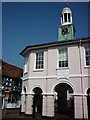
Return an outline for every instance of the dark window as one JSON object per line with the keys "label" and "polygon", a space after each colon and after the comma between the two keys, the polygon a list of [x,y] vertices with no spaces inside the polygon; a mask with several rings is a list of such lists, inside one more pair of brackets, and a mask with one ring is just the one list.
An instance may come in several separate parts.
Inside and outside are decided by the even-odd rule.
{"label": "dark window", "polygon": [[61,17],[62,19],[62,23],[63,21],[63,15]]}
{"label": "dark window", "polygon": [[67,22],[67,13],[65,13],[64,16],[65,22]]}
{"label": "dark window", "polygon": [[43,69],[43,52],[38,52],[40,53],[36,53],[36,69]]}
{"label": "dark window", "polygon": [[59,67],[68,67],[68,55],[67,48],[63,49],[60,49],[59,52]]}
{"label": "dark window", "polygon": [[86,64],[86,66],[90,66],[90,48],[88,47],[86,47],[85,50]]}
{"label": "dark window", "polygon": [[70,22],[70,13],[68,13],[68,22]]}

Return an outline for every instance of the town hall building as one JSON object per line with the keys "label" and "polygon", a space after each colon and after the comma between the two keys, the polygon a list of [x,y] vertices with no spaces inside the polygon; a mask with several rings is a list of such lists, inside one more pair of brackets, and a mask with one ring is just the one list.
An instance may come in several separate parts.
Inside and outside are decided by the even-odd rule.
{"label": "town hall building", "polygon": [[69,113],[73,118],[80,119],[88,119],[89,116],[90,118],[90,77],[89,73],[90,67],[90,38],[86,38],[76,39],[75,36],[75,29],[72,18],[72,12],[70,8],[66,7],[61,11],[61,24],[58,28],[58,40],[59,41],[50,43],[28,46],[20,53],[24,58],[24,71],[22,79],[22,91],[21,112],[30,115],[34,114],[39,113],[43,116],[49,117],[53,117],[58,113],[66,114]]}

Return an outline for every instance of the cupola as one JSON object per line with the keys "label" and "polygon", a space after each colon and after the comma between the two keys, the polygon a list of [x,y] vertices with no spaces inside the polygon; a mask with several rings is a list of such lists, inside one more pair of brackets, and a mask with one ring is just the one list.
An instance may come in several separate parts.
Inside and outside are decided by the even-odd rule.
{"label": "cupola", "polygon": [[70,8],[66,7],[62,9],[61,14],[61,25],[59,25],[58,30],[58,41],[65,40],[73,40],[75,37],[75,29],[74,25],[72,21],[72,12]]}
{"label": "cupola", "polygon": [[61,16],[61,23],[62,27],[63,25],[67,25],[72,24],[72,12],[70,8],[66,7],[62,9]]}

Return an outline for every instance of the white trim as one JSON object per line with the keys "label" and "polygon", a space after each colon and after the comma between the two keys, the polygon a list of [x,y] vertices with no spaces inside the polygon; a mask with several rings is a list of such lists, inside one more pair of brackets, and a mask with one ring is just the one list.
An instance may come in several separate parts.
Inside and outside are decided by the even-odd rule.
{"label": "white trim", "polygon": [[90,66],[89,64],[87,67],[86,62],[86,51],[85,51],[88,46],[89,49],[89,46],[87,45],[85,46],[84,47],[84,68],[89,68]]}
{"label": "white trim", "polygon": [[30,78],[28,77],[22,77],[21,79],[24,81],[28,80]]}
{"label": "white trim", "polygon": [[57,69],[68,69],[68,67],[59,67],[59,50],[66,49],[67,55],[67,59],[68,57],[68,47],[65,46],[65,47],[58,48],[57,51],[57,63],[58,61],[57,65]]}
{"label": "white trim", "polygon": [[90,89],[90,86],[87,86],[89,87],[85,90],[85,94],[87,94],[88,89]]}
{"label": "white trim", "polygon": [[[24,75],[26,73],[28,73],[29,69],[29,52],[24,58],[24,72],[23,70]],[[26,60],[28,62],[25,63]]]}
{"label": "white trim", "polygon": [[[73,96],[87,96],[87,93],[84,94],[80,93],[72,93]],[[52,93],[41,93],[41,95],[46,96],[54,96],[56,94]],[[21,95],[30,95],[35,95],[35,93],[28,93],[28,92],[25,94],[26,93],[21,93]]]}
{"label": "white trim", "polygon": [[44,93],[44,89],[43,86],[39,85],[36,85],[32,87],[30,91],[30,94],[34,94],[34,90],[33,92],[34,88],[39,87],[42,91],[42,93]]}
{"label": "white trim", "polygon": [[22,92],[21,95],[26,95],[26,94]]}
{"label": "white trim", "polygon": [[[45,67],[44,63],[45,59],[44,60],[45,56],[44,58],[45,51],[44,50],[40,50],[35,52],[34,65],[34,70],[32,71],[43,71],[44,69],[44,65]],[[43,69],[36,69],[36,54],[39,53],[43,53]]]}
{"label": "white trim", "polygon": [[57,78],[57,76],[38,76],[36,77],[27,77],[30,79],[42,79],[53,78]]}
{"label": "white trim", "polygon": [[46,79],[48,77],[44,76],[38,76],[34,77],[28,77],[28,79]]}
{"label": "white trim", "polygon": [[64,22],[63,21],[62,26],[67,25],[73,24],[70,22]]}
{"label": "white trim", "polygon": [[43,93],[41,94],[45,96],[45,95],[49,96],[47,95],[54,96],[54,94],[52,93]]}
{"label": "white trim", "polygon": [[69,77],[60,77],[56,75],[54,76],[40,76],[32,77],[22,78],[23,81],[33,79],[48,79],[49,78],[50,79],[55,78],[55,79],[59,78],[60,79],[64,78],[68,79],[71,78],[84,77],[90,77],[90,75],[88,74],[83,74],[81,77],[81,74],[70,74]]}
{"label": "white trim", "polygon": [[34,69],[33,72],[40,72],[44,71],[44,69]]}
{"label": "white trim", "polygon": [[59,65],[59,63],[58,65],[59,61],[58,56],[59,58],[58,53],[58,47],[57,49],[57,69]]}
{"label": "white trim", "polygon": [[21,93],[21,95],[30,95],[34,95],[36,93],[28,93],[28,92],[25,94],[26,93]]}
{"label": "white trim", "polygon": [[90,77],[90,75],[89,74],[86,74],[82,75],[82,77]]}
{"label": "white trim", "polygon": [[69,67],[59,67],[55,70],[62,70],[69,69]]}
{"label": "white trim", "polygon": [[69,75],[69,78],[74,78],[81,77],[81,74],[73,74]]}
{"label": "white trim", "polygon": [[78,93],[74,93],[73,96],[87,96],[87,94]]}
{"label": "white trim", "polygon": [[36,66],[36,51],[34,54],[34,65],[33,72],[35,70]]}
{"label": "white trim", "polygon": [[86,67],[86,58],[85,49],[85,45],[84,47],[84,67]]}
{"label": "white trim", "polygon": [[74,94],[76,90],[73,84],[69,81],[65,80],[62,80],[60,81],[53,86],[51,92],[52,93],[54,93],[55,86],[59,85],[57,84],[65,83],[69,85],[70,85],[73,90],[73,92]]}

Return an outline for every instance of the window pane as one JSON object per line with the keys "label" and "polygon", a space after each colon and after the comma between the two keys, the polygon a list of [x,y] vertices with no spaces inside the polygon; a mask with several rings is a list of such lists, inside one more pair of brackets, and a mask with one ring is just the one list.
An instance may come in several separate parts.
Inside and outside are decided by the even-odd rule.
{"label": "window pane", "polygon": [[86,58],[86,65],[89,66],[90,64],[90,48],[88,47],[85,48]]}
{"label": "window pane", "polygon": [[24,66],[24,73],[28,72],[28,56],[25,57]]}
{"label": "window pane", "polygon": [[59,61],[59,67],[68,67],[68,55],[66,47],[65,49],[60,49],[58,53],[59,53],[59,59],[58,57]]}
{"label": "window pane", "polygon": [[68,13],[68,22],[70,22],[70,13]]}
{"label": "window pane", "polygon": [[36,69],[43,69],[43,52],[39,53],[36,53]]}
{"label": "window pane", "polygon": [[67,13],[65,13],[64,16],[65,22],[67,22]]}

